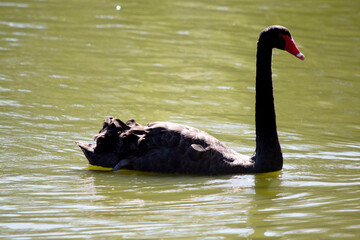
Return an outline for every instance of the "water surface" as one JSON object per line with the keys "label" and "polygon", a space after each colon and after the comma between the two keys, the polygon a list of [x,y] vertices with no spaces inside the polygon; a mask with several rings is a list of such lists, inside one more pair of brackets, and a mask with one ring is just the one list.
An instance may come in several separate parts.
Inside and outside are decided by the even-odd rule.
{"label": "water surface", "polygon": [[[360,4],[355,1],[246,1],[91,1],[0,1],[0,107],[1,117],[0,238],[7,239],[123,239],[266,239],[357,239],[360,233],[360,140],[360,103],[358,90],[360,86]],[[254,150],[254,90],[256,42],[261,29],[274,24],[280,24],[289,28],[297,44],[306,57],[304,62],[282,51],[274,50],[273,67],[274,90],[279,134],[285,160],[282,172],[254,175],[197,176],[179,176],[150,174],[128,171],[113,172],[91,171],[87,169],[87,161],[75,144],[75,140],[90,141],[100,128],[105,116],[114,116],[126,120],[132,118],[143,124],[154,121],[172,121],[197,127],[208,132],[240,152],[251,155]]]}

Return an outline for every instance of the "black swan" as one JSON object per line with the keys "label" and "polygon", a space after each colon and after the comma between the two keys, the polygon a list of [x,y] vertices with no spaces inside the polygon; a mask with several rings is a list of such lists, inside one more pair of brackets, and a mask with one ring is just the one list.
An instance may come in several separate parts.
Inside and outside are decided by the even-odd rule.
{"label": "black swan", "polygon": [[154,122],[143,126],[130,119],[125,124],[121,120],[110,117],[104,120],[103,126],[99,133],[94,138],[96,144],[76,142],[83,152],[91,165],[106,167],[116,170],[123,169],[131,169],[141,171],[189,174],[206,174],[210,175],[219,174],[252,173],[270,172],[281,170],[283,165],[283,157],[277,133],[272,82],[272,48],[284,49],[298,58],[304,60],[304,56],[297,48],[288,29],[281,26],[270,26],[261,32],[257,43],[256,96],[256,150],[252,157],[240,154],[226,146],[221,142],[207,133],[192,127],[169,122]]}

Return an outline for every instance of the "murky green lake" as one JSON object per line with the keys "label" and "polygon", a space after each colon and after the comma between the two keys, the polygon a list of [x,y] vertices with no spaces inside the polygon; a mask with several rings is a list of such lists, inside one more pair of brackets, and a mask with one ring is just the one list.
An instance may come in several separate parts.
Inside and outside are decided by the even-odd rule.
{"label": "murky green lake", "polygon": [[[128,0],[118,1],[6,0],[0,2],[0,110],[1,114],[0,181],[0,239],[264,239],[359,239],[360,228],[360,2],[335,0],[266,1],[234,0],[212,1]],[[109,172],[87,170],[87,161],[74,140],[88,141],[101,128],[103,119],[110,115],[126,120],[132,118],[143,124],[154,121],[172,121],[197,127],[210,133],[243,154],[253,154],[255,145],[254,108],[256,42],[260,31],[273,23],[289,27],[297,44],[306,57],[304,62],[282,51],[275,50],[273,61],[274,90],[279,134],[285,160],[282,172],[255,175],[195,176],[149,174],[129,171]]]}

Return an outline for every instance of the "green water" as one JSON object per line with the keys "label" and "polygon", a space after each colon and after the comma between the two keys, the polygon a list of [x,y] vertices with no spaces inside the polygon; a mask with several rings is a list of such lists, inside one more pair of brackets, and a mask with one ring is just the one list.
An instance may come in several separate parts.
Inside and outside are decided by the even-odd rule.
{"label": "green water", "polygon": [[[360,2],[335,0],[317,1],[304,0],[296,1],[186,1],[155,0],[127,1],[86,0],[70,1],[51,0],[15,1],[0,1],[0,110],[1,114],[0,181],[0,239],[264,239],[357,239],[360,234],[360,26]],[[289,28],[298,46],[307,58],[304,62],[282,51],[274,50],[273,67],[274,89],[279,134],[285,160],[284,169],[277,173],[254,175],[234,175],[210,177],[146,174],[132,171],[106,172],[87,170],[87,160],[75,144],[75,140],[90,141],[101,127],[103,118],[110,115],[126,120],[132,118],[143,124],[157,120],[177,122],[197,127],[210,133],[241,153],[252,154],[254,150],[254,90],[256,42],[261,29],[275,23]]]}

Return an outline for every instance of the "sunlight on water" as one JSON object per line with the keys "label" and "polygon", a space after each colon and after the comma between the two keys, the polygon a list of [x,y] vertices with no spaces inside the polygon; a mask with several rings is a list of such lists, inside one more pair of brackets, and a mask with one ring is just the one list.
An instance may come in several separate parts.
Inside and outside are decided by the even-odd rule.
{"label": "sunlight on water", "polygon": [[[62,239],[66,238],[123,239],[265,239],[357,239],[359,235],[360,165],[360,101],[358,91],[360,84],[359,34],[360,30],[359,3],[355,1],[230,1],[123,1],[119,2],[75,1],[69,3],[53,1],[0,2],[0,104],[1,120],[0,239]],[[193,126],[208,132],[239,152],[252,155],[255,144],[254,110],[256,42],[260,31],[272,24],[284,25],[290,29],[297,44],[306,57],[304,62],[279,50],[273,52],[273,75],[278,130],[285,161],[281,172],[253,175],[196,176],[156,174],[122,170],[114,172],[109,169],[90,166],[75,141],[90,141],[99,130],[105,117],[112,116],[126,120],[132,118],[143,124],[154,121],[170,121]]]}

